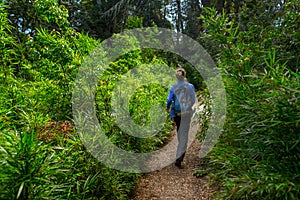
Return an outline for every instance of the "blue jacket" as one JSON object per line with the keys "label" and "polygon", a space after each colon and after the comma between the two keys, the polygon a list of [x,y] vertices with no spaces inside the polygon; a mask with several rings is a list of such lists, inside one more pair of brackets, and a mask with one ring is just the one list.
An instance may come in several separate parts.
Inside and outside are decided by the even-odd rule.
{"label": "blue jacket", "polygon": [[[166,104],[168,109],[170,109],[172,102],[174,98],[175,86],[183,86],[185,82],[183,81],[178,81],[176,84],[171,86],[169,92],[167,99],[167,100]],[[193,106],[195,102],[195,91],[194,86],[190,83],[189,82],[187,88],[188,88],[191,95],[191,102]],[[170,118],[174,118],[175,116],[174,110],[172,108],[170,111]]]}

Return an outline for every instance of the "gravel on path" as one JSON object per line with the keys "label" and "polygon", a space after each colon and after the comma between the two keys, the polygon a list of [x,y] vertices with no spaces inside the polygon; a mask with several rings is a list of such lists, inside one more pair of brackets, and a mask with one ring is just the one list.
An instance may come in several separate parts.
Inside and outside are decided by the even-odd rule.
{"label": "gravel on path", "polygon": [[208,184],[208,177],[204,177],[198,178],[193,175],[196,168],[200,168],[201,164],[201,160],[199,156],[201,145],[199,141],[195,139],[187,151],[186,155],[182,164],[182,168],[180,169],[173,164],[159,170],[145,174],[140,178],[139,183],[136,188],[134,194],[134,199],[137,200],[179,200],[208,200],[212,199],[213,188]]}

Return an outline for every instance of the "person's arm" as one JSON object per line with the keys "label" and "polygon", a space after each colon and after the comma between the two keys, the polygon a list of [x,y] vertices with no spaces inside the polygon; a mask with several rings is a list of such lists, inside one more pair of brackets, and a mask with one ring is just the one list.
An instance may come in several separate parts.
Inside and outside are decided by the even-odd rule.
{"label": "person's arm", "polygon": [[173,86],[171,86],[169,91],[166,104],[166,109],[168,113],[170,110],[170,109],[172,102],[174,93],[173,90]]}

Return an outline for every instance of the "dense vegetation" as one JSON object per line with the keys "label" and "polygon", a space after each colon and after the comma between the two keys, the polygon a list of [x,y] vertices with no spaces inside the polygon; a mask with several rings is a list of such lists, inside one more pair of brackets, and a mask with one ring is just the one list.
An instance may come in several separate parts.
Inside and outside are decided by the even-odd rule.
{"label": "dense vegetation", "polygon": [[[90,198],[113,199],[127,199],[139,175],[116,171],[105,166],[88,153],[74,129],[72,121],[72,111],[71,102],[73,86],[77,71],[85,57],[99,42],[64,25],[55,24],[60,27],[60,31],[50,31],[44,28],[37,28],[34,36],[24,35],[24,38],[19,38],[12,34],[14,28],[10,24],[7,18],[6,8],[2,3],[1,8],[1,73],[1,132],[0,193],[0,199],[86,199]],[[98,106],[98,112],[107,134],[121,147],[127,150],[140,152],[152,150],[159,146],[167,135],[169,128],[167,123],[165,129],[158,136],[145,140],[140,140],[124,135],[114,124],[110,117],[110,95],[115,83],[120,78],[120,74],[125,72],[139,63],[147,63],[142,60],[142,51],[137,51],[114,62],[110,65],[113,70],[108,70],[99,82],[99,90],[97,94]],[[139,114],[133,118],[138,119],[145,115],[148,105],[159,104],[163,106],[166,98],[166,90],[154,85],[150,86],[141,89],[135,96],[140,101],[135,101],[131,104],[132,110]],[[55,12],[39,17],[47,21],[55,23],[60,18],[67,15],[66,10],[62,10],[54,1],[52,5]],[[148,56],[148,63],[162,63],[158,58],[153,60]],[[145,103],[145,107],[140,106],[141,102]],[[56,11],[62,11],[64,15],[59,12],[56,16]],[[152,96],[160,98],[149,98],[149,94]],[[36,4],[37,10],[41,4]]]}
{"label": "dense vegetation", "polygon": [[[175,29],[194,38],[207,49],[222,72],[227,94],[227,112],[224,130],[216,146],[208,156],[204,166],[195,173],[198,175],[209,174],[212,182],[220,186],[220,191],[215,197],[222,199],[299,199],[300,181],[300,144],[300,75],[299,71],[300,31],[300,0],[280,1],[272,0],[260,1],[253,0],[241,1],[222,0],[214,1],[187,0],[183,1],[147,1],[139,0],[89,1],[13,1],[7,0],[0,4],[0,181],[0,199],[130,199],[130,194],[136,183],[139,174],[126,173],[111,169],[103,165],[88,152],[76,132],[72,117],[72,92],[77,73],[82,63],[92,50],[104,39],[127,28],[155,26]],[[113,89],[122,76],[137,65],[148,64],[166,64],[174,68],[179,63],[188,70],[189,79],[206,98],[205,104],[210,105],[209,92],[198,73],[183,59],[169,53],[147,49],[142,49],[125,54],[110,64],[99,82],[96,98],[97,116],[104,125],[105,133],[121,148],[135,152],[148,152],[159,147],[167,136],[171,127],[168,120],[160,133],[154,137],[143,139],[124,134],[111,117],[110,101]],[[149,108],[155,104],[164,105],[168,88],[162,88],[155,84],[150,84],[139,88],[130,100],[129,111],[134,121],[141,125],[147,125],[149,118]],[[198,138],[203,138],[209,121],[209,105],[201,117],[204,127]]]}
{"label": "dense vegetation", "polygon": [[299,186],[300,147],[299,143],[300,129],[300,102],[300,72],[298,51],[300,46],[299,35],[299,1],[291,1],[286,4],[280,14],[273,18],[273,23],[268,24],[265,18],[261,18],[261,21],[247,26],[245,31],[235,20],[229,20],[230,15],[222,14],[216,15],[214,10],[207,10],[206,22],[207,32],[202,39],[210,41],[207,48],[213,44],[212,52],[219,67],[224,70],[224,80],[226,87],[228,104],[224,131],[217,145],[209,155],[209,159],[204,168],[198,171],[198,175],[210,174],[215,184],[223,186],[219,195],[220,199],[299,199]]}

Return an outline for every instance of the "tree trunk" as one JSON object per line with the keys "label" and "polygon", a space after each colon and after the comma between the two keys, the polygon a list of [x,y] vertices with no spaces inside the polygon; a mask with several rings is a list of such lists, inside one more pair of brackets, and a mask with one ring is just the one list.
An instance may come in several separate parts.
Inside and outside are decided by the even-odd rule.
{"label": "tree trunk", "polygon": [[183,32],[183,22],[182,15],[181,4],[181,0],[176,0],[177,6],[177,31],[179,32]]}

